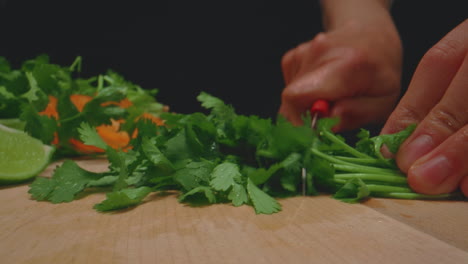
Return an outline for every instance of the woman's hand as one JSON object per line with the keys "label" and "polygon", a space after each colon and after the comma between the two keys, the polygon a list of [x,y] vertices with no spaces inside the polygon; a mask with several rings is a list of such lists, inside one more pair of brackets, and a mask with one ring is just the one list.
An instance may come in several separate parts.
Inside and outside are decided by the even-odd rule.
{"label": "woman's hand", "polygon": [[401,170],[407,173],[410,186],[417,192],[428,194],[439,194],[451,192],[460,187],[465,196],[468,196],[468,20],[466,20],[450,32],[424,55],[417,68],[409,85],[408,90],[388,120],[382,131],[383,134],[396,132],[401,130],[409,124],[414,123],[418,124],[417,128],[400,148],[396,156],[397,163]]}
{"label": "woman's hand", "polygon": [[400,39],[385,5],[382,1],[352,1],[328,0],[322,2],[325,26],[327,31],[319,34],[312,40],[302,44],[285,54],[282,61],[282,67],[286,86],[282,94],[282,102],[279,112],[293,123],[297,125],[302,123],[301,117],[317,99],[324,99],[330,101],[332,106],[330,114],[340,118],[341,123],[333,129],[337,131],[357,128],[372,122],[384,122],[394,108],[400,93],[402,51]]}

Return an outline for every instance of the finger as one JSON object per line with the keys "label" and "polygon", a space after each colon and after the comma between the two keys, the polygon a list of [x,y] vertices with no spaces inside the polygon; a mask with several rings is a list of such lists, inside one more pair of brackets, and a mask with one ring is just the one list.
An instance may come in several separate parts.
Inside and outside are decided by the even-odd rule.
{"label": "finger", "polygon": [[284,55],[282,59],[281,64],[286,85],[292,82],[301,73],[299,72],[310,71],[318,66],[322,62],[321,56],[324,52],[329,46],[329,38],[323,33],[318,33],[313,39],[307,42],[302,43],[295,48],[289,51]]}
{"label": "finger", "polygon": [[[299,77],[295,79],[283,90],[282,97],[282,104],[280,108],[280,113],[295,124],[302,124],[301,114],[305,113],[316,99],[324,99],[333,103],[341,100],[345,98],[357,97],[367,92],[368,87],[372,87],[375,82],[375,67],[362,53],[352,49],[340,49],[321,57],[321,62],[318,63],[319,67],[310,67],[308,72],[299,72]],[[374,96],[387,96],[382,94]],[[380,91],[384,93],[387,91]]]}
{"label": "finger", "polygon": [[434,107],[420,123],[412,135],[400,148],[397,158],[398,165],[404,171],[408,169],[413,163],[422,156],[428,153],[437,146],[468,123],[468,107],[466,103],[468,96],[468,90],[466,85],[468,84],[468,56],[465,56],[463,63],[449,86],[442,99]]}
{"label": "finger", "polygon": [[407,91],[394,111],[389,118],[382,130],[381,134],[390,134],[400,131],[410,124],[417,123],[422,120],[443,95],[445,91],[444,87],[448,87],[460,66],[468,49],[468,20],[466,20],[448,34],[424,55],[417,68],[410,83]]}
{"label": "finger", "polygon": [[466,154],[468,151],[468,126],[465,126],[454,134],[428,154],[419,159],[412,165],[408,171],[408,182],[412,188],[417,192],[427,194],[440,194],[452,192],[461,184],[466,195],[467,192],[466,179],[462,180],[464,176],[468,175],[468,162],[466,162]]}
{"label": "finger", "polygon": [[294,56],[295,50],[293,49],[285,53],[286,54],[282,57],[281,64],[283,75],[284,80],[286,85],[290,83],[294,75]]}
{"label": "finger", "polygon": [[300,78],[296,79],[283,90],[281,104],[279,112],[294,124],[298,125],[302,124],[301,115],[305,113],[312,104],[315,101],[320,98],[331,101],[332,96],[337,96],[332,91],[331,87],[339,87],[345,84],[344,80],[337,75],[338,63],[333,62],[323,67],[303,75]]}
{"label": "finger", "polygon": [[310,45],[308,41],[307,43],[302,43],[295,48],[287,52],[283,57],[281,63],[285,84],[287,85],[293,81],[297,75],[302,66],[305,56],[311,56],[314,54],[307,54]]}
{"label": "finger", "polygon": [[340,131],[356,129],[363,126],[365,124],[382,122],[387,119],[394,107],[398,98],[398,93],[385,96],[373,97],[361,97],[345,98],[335,102],[330,115],[338,117],[343,121],[334,128],[335,131]]}

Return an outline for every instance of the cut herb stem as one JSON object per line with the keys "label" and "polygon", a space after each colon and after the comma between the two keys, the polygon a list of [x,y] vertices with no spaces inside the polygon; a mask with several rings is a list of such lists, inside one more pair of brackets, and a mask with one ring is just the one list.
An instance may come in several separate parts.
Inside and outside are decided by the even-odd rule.
{"label": "cut herb stem", "polygon": [[348,144],[341,140],[332,133],[328,131],[322,131],[321,134],[334,143],[341,146],[345,151],[354,156],[360,158],[372,158],[366,154],[363,153],[348,145]]}
{"label": "cut herb stem", "polygon": [[461,194],[456,192],[452,193],[443,194],[435,195],[428,195],[411,192],[384,192],[382,193],[376,192],[372,194],[375,197],[387,198],[406,199],[424,199],[435,200],[450,199],[457,198],[461,197]]}
{"label": "cut herb stem", "polygon": [[378,159],[372,158],[359,158],[355,157],[339,156],[335,156],[335,158],[336,158],[343,161],[354,163],[362,165],[374,166],[383,167],[388,167],[388,165],[389,163]]}
{"label": "cut herb stem", "polygon": [[332,163],[333,167],[338,170],[349,172],[364,173],[373,173],[380,174],[391,175],[395,176],[402,175],[399,171],[395,170],[369,166],[354,164],[350,162],[347,162],[326,154],[312,147],[311,152],[317,156],[327,160]]}
{"label": "cut herb stem", "polygon": [[335,174],[335,179],[337,179],[348,180],[354,178],[359,178],[364,181],[375,181],[388,183],[393,184],[404,184],[408,183],[406,177],[389,175],[384,174],[364,173],[339,173]]}

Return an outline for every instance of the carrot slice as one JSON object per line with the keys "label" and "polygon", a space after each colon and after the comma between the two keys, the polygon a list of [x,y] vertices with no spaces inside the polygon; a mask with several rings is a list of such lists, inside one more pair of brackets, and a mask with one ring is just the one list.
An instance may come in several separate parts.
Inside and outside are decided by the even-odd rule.
{"label": "carrot slice", "polygon": [[[126,121],[123,120],[111,120],[111,125],[101,125],[95,128],[101,137],[111,148],[124,150],[127,151],[132,148],[129,146],[130,138],[129,134],[124,131],[120,131],[120,125]],[[68,141],[73,147],[76,150],[84,154],[101,153],[105,152],[103,149],[92,146],[86,145],[78,139],[73,138]],[[78,111],[82,112],[86,104],[94,98],[87,95],[74,94],[70,96],[70,101],[74,104]],[[53,96],[49,95],[49,102],[45,110],[39,113],[42,115],[53,117],[58,120],[59,116],[57,110],[57,98]],[[157,125],[162,126],[164,125],[164,120],[149,113],[144,113],[136,119],[138,120],[142,118],[150,120]],[[124,108],[132,107],[132,102],[127,98],[126,98],[118,102],[106,102],[102,104],[102,106],[115,105]],[[57,145],[59,141],[57,133],[55,133],[52,144]],[[135,138],[138,133],[137,128],[131,137]]]}
{"label": "carrot slice", "polygon": [[102,153],[106,152],[102,149],[94,146],[84,144],[83,142],[73,138],[72,137],[69,141],[69,142],[74,148],[76,150],[81,153],[86,154],[98,153]]}
{"label": "carrot slice", "polygon": [[74,94],[70,96],[70,98],[71,102],[75,105],[79,112],[82,112],[86,104],[93,99],[91,96],[85,95]]}
{"label": "carrot slice", "polygon": [[52,118],[52,117],[58,120],[59,116],[58,117],[57,106],[57,98],[51,95],[48,96],[49,100],[48,104],[46,107],[43,111],[39,112],[40,115],[44,115],[49,117]]}
{"label": "carrot slice", "polygon": [[124,122],[123,120],[118,120],[118,121],[111,119],[112,125],[101,125],[96,128],[97,132],[106,143],[111,147],[115,149],[121,149],[125,151],[129,149],[128,145],[130,141],[130,138],[127,132],[123,131],[120,131],[120,124]]}

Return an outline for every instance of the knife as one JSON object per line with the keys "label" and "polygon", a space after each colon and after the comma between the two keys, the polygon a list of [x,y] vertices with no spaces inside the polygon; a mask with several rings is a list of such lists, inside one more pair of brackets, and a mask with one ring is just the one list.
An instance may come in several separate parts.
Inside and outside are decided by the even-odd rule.
{"label": "knife", "polygon": [[[313,104],[310,109],[310,112],[312,116],[311,125],[311,129],[315,129],[315,128],[318,118],[326,116],[328,116],[329,112],[329,102],[323,99],[317,99]],[[307,173],[306,168],[303,167],[302,170],[302,195],[305,196],[306,194],[306,181]]]}

